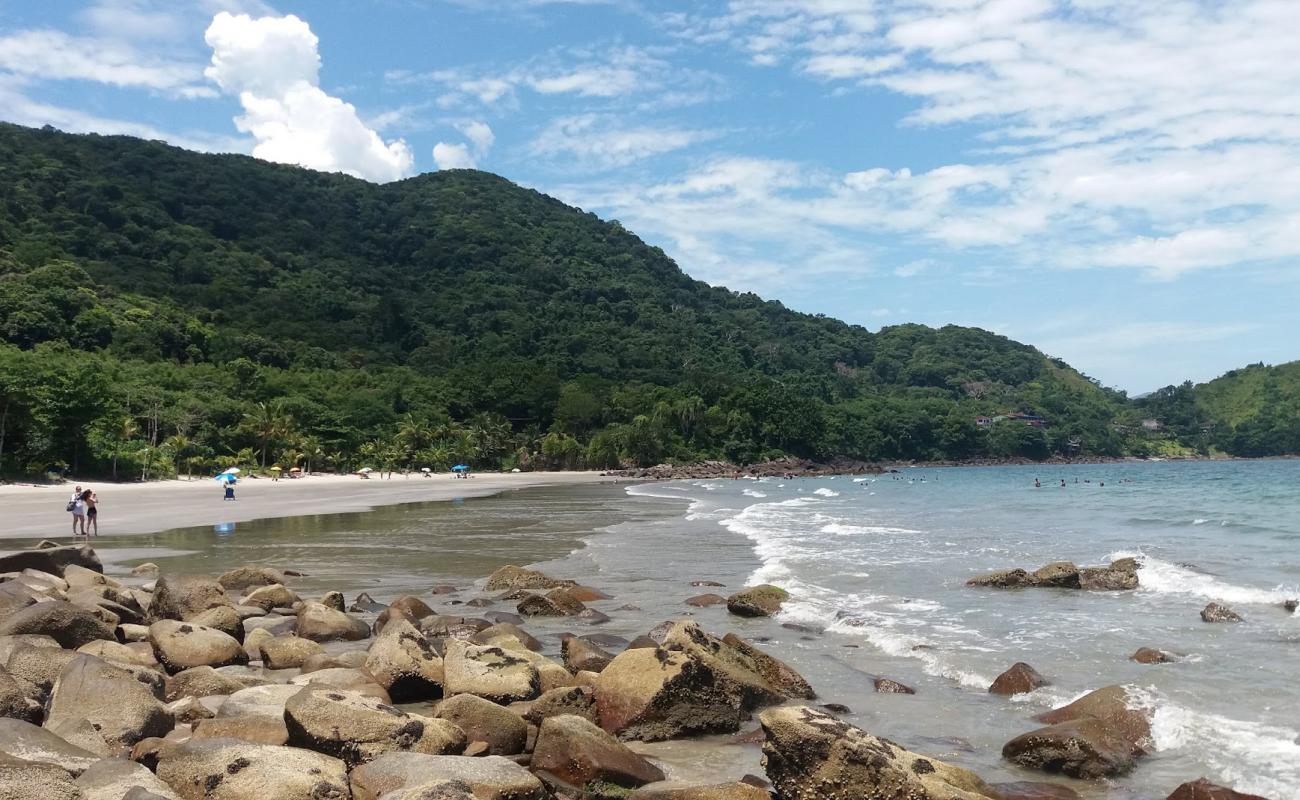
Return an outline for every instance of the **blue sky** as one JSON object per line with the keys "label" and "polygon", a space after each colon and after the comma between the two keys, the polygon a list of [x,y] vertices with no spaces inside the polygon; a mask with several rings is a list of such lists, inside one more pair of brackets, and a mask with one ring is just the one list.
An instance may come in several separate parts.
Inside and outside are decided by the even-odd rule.
{"label": "blue sky", "polygon": [[147,136],[202,150],[233,151],[386,181],[441,168],[474,165],[625,224],[669,253],[692,276],[874,328],[901,322],[978,325],[1035,345],[1106,383],[1137,393],[1186,379],[1204,380],[1245,363],[1300,359],[1300,58],[1300,5],[1292,0],[745,0],[681,3],[628,0],[402,0],[290,2],[286,0],[0,0],[0,117],[23,124]]}

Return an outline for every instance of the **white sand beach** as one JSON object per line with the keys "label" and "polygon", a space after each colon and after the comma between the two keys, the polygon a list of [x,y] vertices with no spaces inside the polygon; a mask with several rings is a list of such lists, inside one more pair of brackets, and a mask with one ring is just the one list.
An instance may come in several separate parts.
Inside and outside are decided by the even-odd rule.
{"label": "white sand beach", "polygon": [[[85,482],[81,485],[95,490],[99,498],[99,535],[141,534],[176,528],[292,516],[365,511],[379,506],[486,496],[505,491],[545,486],[619,481],[595,472],[533,472],[525,473],[482,473],[465,480],[443,475],[428,477],[394,475],[389,479],[318,474],[296,479],[245,478],[237,483],[235,501],[224,501],[221,484],[211,479],[180,480],[127,484]],[[74,485],[0,485],[0,539],[38,537],[71,539],[71,515],[64,510]]]}

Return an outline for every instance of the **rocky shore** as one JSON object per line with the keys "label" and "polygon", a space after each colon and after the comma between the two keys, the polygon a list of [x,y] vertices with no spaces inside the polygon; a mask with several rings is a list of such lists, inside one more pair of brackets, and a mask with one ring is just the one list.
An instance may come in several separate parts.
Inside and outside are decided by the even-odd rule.
{"label": "rocky shore", "polygon": [[[1019,800],[1079,797],[1067,784],[1033,780],[1035,771],[1088,780],[1124,774],[1150,751],[1150,713],[1122,686],[1105,687],[1036,718],[1040,725],[1007,742],[1001,755],[1025,770],[1026,781],[990,784],[970,770],[910,751],[836,717],[844,712],[775,654],[732,633],[719,636],[690,619],[668,620],[630,641],[599,633],[565,634],[550,646],[527,632],[530,621],[547,618],[590,630],[618,609],[600,588],[518,567],[502,567],[476,588],[436,586],[382,603],[364,594],[348,599],[339,590],[304,598],[294,591],[294,570],[256,565],[213,576],[160,574],[150,563],[119,579],[108,577],[90,546],[44,546],[0,557],[0,797],[63,800],[255,800],[769,800],[857,800],[868,797],[919,800]],[[762,744],[762,774],[716,784],[684,783],[648,754],[645,743],[730,733]],[[701,595],[739,617],[776,615],[788,596],[776,586],[755,586],[729,595]],[[996,680],[989,692],[1009,697],[1048,683],[1030,666],[1019,662]],[[1168,800],[1261,800],[1200,780],[1175,788]],[[1051,564],[1020,585],[1068,585],[1083,572]],[[1112,564],[1103,583],[1122,582],[1127,565]],[[909,687],[881,678],[876,690],[907,693]],[[482,610],[509,602],[515,612]]]}

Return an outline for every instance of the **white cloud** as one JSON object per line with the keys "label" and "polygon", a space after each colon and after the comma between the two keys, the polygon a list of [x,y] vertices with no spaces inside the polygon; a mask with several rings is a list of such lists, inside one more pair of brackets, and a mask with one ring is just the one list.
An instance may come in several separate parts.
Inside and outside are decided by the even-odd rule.
{"label": "white cloud", "polygon": [[236,128],[255,137],[254,157],[327,171],[337,171],[380,182],[396,180],[411,174],[414,160],[410,149],[402,139],[387,143],[361,120],[354,106],[321,90],[318,85],[319,68],[318,41],[307,24],[295,16],[253,18],[246,14],[234,15],[224,11],[215,15],[204,37],[212,51],[211,64],[204,73],[227,94],[238,96],[245,113],[235,119]]}
{"label": "white cloud", "polygon": [[715,132],[658,127],[622,125],[605,116],[596,114],[583,114],[558,118],[551,122],[532,143],[531,148],[534,153],[541,156],[574,159],[589,167],[608,168],[627,165],[643,159],[681,149],[716,136]]}
{"label": "white cloud", "polygon": [[493,131],[486,123],[479,121],[470,121],[461,124],[457,127],[469,140],[475,151],[479,156],[486,154],[496,140]]}
{"label": "white cloud", "polygon": [[476,161],[468,145],[462,144],[439,142],[434,146],[432,154],[438,170],[451,169],[471,169],[476,167]]}
{"label": "white cloud", "polygon": [[25,30],[0,38],[0,69],[14,75],[43,80],[78,80],[93,81],[121,87],[139,87],[182,94],[206,88],[195,85],[201,77],[198,67],[190,63],[168,61],[145,56],[128,43],[117,40],[73,36],[58,30]]}

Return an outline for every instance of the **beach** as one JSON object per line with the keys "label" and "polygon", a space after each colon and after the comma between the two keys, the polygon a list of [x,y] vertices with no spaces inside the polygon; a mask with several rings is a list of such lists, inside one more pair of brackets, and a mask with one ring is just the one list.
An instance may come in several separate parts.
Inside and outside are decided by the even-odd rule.
{"label": "beach", "polygon": [[[100,535],[143,534],[178,528],[245,522],[252,520],[365,511],[382,506],[481,497],[503,492],[536,487],[606,483],[620,480],[591,472],[532,472],[524,473],[483,473],[464,480],[442,475],[430,477],[393,475],[390,479],[318,474],[295,479],[244,478],[237,483],[235,501],[223,501],[221,484],[211,479],[177,480],[122,484],[88,481],[80,484],[97,492],[100,506]],[[19,484],[0,486],[0,539],[71,537],[71,515],[64,510],[75,483],[61,485]]]}

